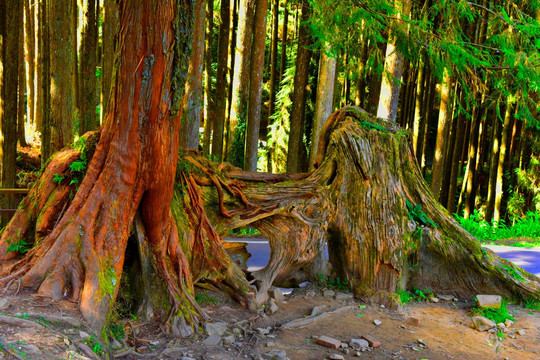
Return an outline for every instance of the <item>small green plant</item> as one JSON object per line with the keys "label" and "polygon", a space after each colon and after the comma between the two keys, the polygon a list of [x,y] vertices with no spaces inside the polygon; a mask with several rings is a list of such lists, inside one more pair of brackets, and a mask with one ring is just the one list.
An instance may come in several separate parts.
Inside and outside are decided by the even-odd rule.
{"label": "small green plant", "polygon": [[123,326],[119,324],[111,324],[109,328],[110,333],[113,338],[119,340],[124,338],[125,334],[125,332]]}
{"label": "small green plant", "polygon": [[400,302],[402,304],[406,304],[410,302],[412,298],[411,294],[408,292],[404,290],[399,290],[396,292],[399,296]]}
{"label": "small green plant", "polygon": [[32,247],[32,245],[24,240],[25,239],[20,239],[19,241],[12,243],[7,247],[6,252],[16,252],[20,254],[26,254]]}
{"label": "small green plant", "polygon": [[408,215],[409,219],[415,221],[415,223],[426,226],[429,225],[434,226],[432,227],[437,228],[437,225],[430,219],[427,216],[422,210],[422,206],[420,203],[415,205],[413,205],[407,198],[406,203],[406,205],[409,212]]}
{"label": "small green plant", "polygon": [[74,172],[83,173],[86,171],[86,167],[87,167],[86,161],[75,161],[69,165],[70,171]]}
{"label": "small green plant", "polygon": [[328,288],[328,289],[350,291],[350,288],[347,280],[345,279],[343,280],[338,277],[334,278],[328,277],[321,273],[320,272],[317,276],[316,283],[317,285]]}
{"label": "small green plant", "polygon": [[61,185],[59,184],[64,180],[64,176],[63,176],[59,174],[54,174],[53,178],[53,182],[57,184],[57,185]]}
{"label": "small green plant", "polygon": [[217,298],[213,296],[209,295],[209,294],[206,290],[201,293],[195,295],[195,299],[197,303],[202,304],[212,304],[214,305],[218,303],[219,302]]}
{"label": "small green plant", "polygon": [[84,343],[92,349],[92,351],[98,355],[100,355],[104,353],[102,346],[99,343],[96,339],[94,335],[92,334],[91,336],[84,341]]}
{"label": "small green plant", "polygon": [[499,323],[503,323],[507,320],[515,320],[509,313],[507,307],[507,303],[503,301],[500,309],[495,309],[489,308],[485,309],[481,308],[473,308],[469,311],[471,316],[483,316],[493,321],[497,324]]}
{"label": "small green plant", "polygon": [[411,292],[404,290],[399,290],[395,293],[400,296],[400,303],[405,304],[409,303],[411,300],[415,300],[419,302],[426,301],[433,297],[433,293],[431,289],[426,289],[422,290],[416,288]]}
{"label": "small green plant", "polygon": [[540,311],[540,302],[531,297],[531,298],[526,299],[523,304],[524,307],[528,309],[539,311]]}
{"label": "small green plant", "polygon": [[359,125],[369,130],[375,130],[384,133],[388,133],[388,130],[387,130],[383,127],[377,124],[369,122],[369,121],[364,120],[360,122],[359,121]]}

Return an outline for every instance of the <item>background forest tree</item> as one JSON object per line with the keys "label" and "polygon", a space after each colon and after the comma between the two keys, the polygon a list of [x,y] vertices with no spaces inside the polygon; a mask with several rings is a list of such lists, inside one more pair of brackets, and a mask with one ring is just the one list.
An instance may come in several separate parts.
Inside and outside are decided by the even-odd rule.
{"label": "background forest tree", "polygon": [[[181,143],[184,148],[200,148],[208,155],[251,171],[290,172],[309,171],[316,154],[316,141],[321,124],[332,111],[344,105],[354,105],[399,124],[410,131],[416,156],[435,195],[449,211],[468,217],[475,212],[489,222],[514,221],[540,209],[540,190],[537,184],[538,134],[537,106],[539,76],[538,33],[539,10],[537,1],[502,2],[483,0],[478,2],[454,1],[383,1],[351,2],[310,0],[296,1],[209,1],[195,3],[193,49],[186,90]],[[42,162],[89,130],[97,129],[109,98],[118,27],[118,11],[114,2],[84,1],[26,0],[20,7],[4,2],[3,59],[3,97],[2,186],[7,188],[16,186],[15,172],[16,142],[25,145],[24,131],[36,130],[42,145]]]}
{"label": "background forest tree", "polygon": [[[173,127],[182,147],[181,159],[185,150],[199,149],[208,158],[220,163],[225,161],[249,172],[290,173],[279,178],[269,174],[249,175],[257,179],[305,179],[303,173],[318,168],[305,183],[314,188],[332,177],[332,166],[319,167],[326,148],[319,146],[319,135],[330,131],[326,119],[333,111],[345,105],[355,105],[400,126],[410,138],[413,153],[432,194],[449,212],[493,222],[513,222],[540,211],[540,124],[538,120],[540,80],[540,7],[537,1],[464,1],[428,0],[424,1],[256,0],[193,1],[189,60],[179,69],[184,80],[170,84],[176,93],[185,93],[173,106],[180,105],[182,125]],[[0,184],[2,188],[24,187],[35,182],[40,165],[17,172],[17,167],[28,166],[26,142],[41,150],[40,166],[46,164],[76,140],[93,138],[85,132],[99,129],[115,99],[125,93],[117,73],[126,59],[117,59],[122,43],[131,34],[121,33],[120,14],[116,1],[0,0]],[[184,167],[178,171],[176,182],[191,198],[187,218],[176,217],[175,223],[204,228],[204,236],[195,231],[193,249],[178,251],[177,265],[184,270],[186,289],[174,288],[172,295],[189,302],[192,283],[205,276],[215,281],[226,279],[223,287],[249,305],[255,296],[244,278],[232,270],[223,276],[223,269],[230,269],[226,255],[218,245],[224,230],[248,224],[248,220],[238,220],[223,207],[223,193],[217,205],[197,192],[196,185],[207,186],[208,182],[237,195],[248,207],[260,200],[247,189],[244,198],[239,185],[216,176],[209,163],[188,153],[189,168],[199,168],[207,178],[186,176]],[[218,254],[215,266],[208,272],[184,269],[183,256],[204,262],[204,240]],[[200,208],[200,203],[212,203],[223,218],[233,217],[216,233]],[[360,127],[400,134],[391,124],[365,121]],[[186,332],[198,309],[192,302],[178,328]],[[154,66],[150,62],[130,63],[130,70],[146,77],[145,68]],[[0,195],[2,209],[16,206],[9,196]],[[156,231],[143,216],[148,237],[157,241]],[[267,288],[277,274],[262,274],[259,280]],[[220,168],[240,177],[247,173],[221,164]],[[333,118],[364,118],[348,110]],[[72,173],[82,172],[87,159],[79,158],[79,169],[70,167]],[[431,211],[442,217],[439,204],[430,203]],[[45,172],[60,186],[64,179]],[[131,224],[135,215],[131,211],[125,222]],[[70,187],[83,179],[72,176]],[[275,195],[273,186],[260,190]],[[241,214],[253,220],[258,213]],[[106,320],[99,318],[94,321],[100,325]],[[417,185],[425,191],[418,176]]]}

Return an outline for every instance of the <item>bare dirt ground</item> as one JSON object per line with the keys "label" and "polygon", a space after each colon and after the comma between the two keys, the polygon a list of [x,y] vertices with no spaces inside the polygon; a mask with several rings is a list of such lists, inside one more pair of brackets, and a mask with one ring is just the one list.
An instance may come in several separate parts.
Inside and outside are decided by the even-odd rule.
{"label": "bare dirt ground", "polygon": [[[0,307],[9,306],[0,311],[0,359],[95,359],[111,357],[122,359],[248,359],[273,358],[266,354],[274,349],[275,359],[283,359],[277,350],[284,350],[290,360],[327,359],[333,354],[339,354],[345,359],[517,359],[540,359],[540,313],[509,304],[510,313],[516,320],[501,341],[496,340],[496,334],[474,330],[468,311],[473,305],[472,300],[444,301],[437,303],[411,302],[398,311],[367,304],[337,292],[337,297],[323,296],[323,289],[310,284],[304,288],[296,289],[277,304],[279,309],[272,315],[248,312],[218,293],[204,291],[199,293],[198,300],[204,303],[203,307],[216,324],[220,322],[227,324],[226,333],[214,338],[219,344],[215,345],[202,333],[190,339],[178,339],[164,334],[158,324],[145,322],[135,317],[114,322],[118,339],[107,344],[98,344],[97,338],[83,322],[74,304],[67,301],[59,302],[29,294],[8,295],[0,299]],[[348,344],[352,338],[358,339],[363,335],[371,335],[381,342],[381,347],[358,353],[350,348],[330,349],[317,344],[316,339],[324,334]],[[284,329],[286,323],[308,317],[315,306],[322,319],[308,321],[307,325],[300,328]],[[419,327],[411,323],[411,317],[419,319]],[[382,323],[376,326],[373,320],[378,320]],[[524,330],[521,336],[517,330]],[[109,347],[107,351],[100,350]]]}

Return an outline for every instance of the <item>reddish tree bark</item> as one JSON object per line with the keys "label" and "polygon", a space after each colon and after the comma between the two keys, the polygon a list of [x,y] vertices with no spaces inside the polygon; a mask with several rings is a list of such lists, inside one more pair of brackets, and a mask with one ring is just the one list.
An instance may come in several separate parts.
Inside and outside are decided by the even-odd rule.
{"label": "reddish tree bark", "polygon": [[[182,2],[182,8],[176,11],[174,1],[121,1],[120,63],[116,80],[115,92],[101,132],[100,140],[88,166],[86,175],[69,207],[60,212],[57,207],[66,201],[65,195],[70,189],[61,184],[56,191],[48,190],[46,186],[36,186],[28,197],[26,205],[13,219],[0,238],[0,285],[19,277],[23,286],[56,299],[69,298],[78,301],[83,316],[96,331],[102,329],[118,291],[127,242],[137,210],[140,209],[148,252],[146,262],[154,264],[155,272],[163,279],[164,290],[171,303],[168,317],[165,317],[174,331],[188,335],[195,319],[190,305],[191,274],[182,250],[178,243],[178,233],[169,206],[175,176],[180,124],[178,113],[181,106],[183,83],[180,82],[187,69],[191,9],[189,1]],[[17,240],[13,233],[36,203],[40,206],[38,223],[44,232],[38,232],[36,246],[20,260],[11,252],[6,253],[7,246]],[[83,161],[91,156],[70,151],[59,153],[51,163],[40,180],[46,182],[50,188],[51,178],[55,172],[67,175],[69,161],[62,157],[78,158]],[[50,205],[58,202],[48,198],[50,194],[60,201],[56,208]],[[39,233],[47,235],[39,241]],[[182,300],[188,305],[178,306]],[[176,41],[176,51],[171,51]]]}

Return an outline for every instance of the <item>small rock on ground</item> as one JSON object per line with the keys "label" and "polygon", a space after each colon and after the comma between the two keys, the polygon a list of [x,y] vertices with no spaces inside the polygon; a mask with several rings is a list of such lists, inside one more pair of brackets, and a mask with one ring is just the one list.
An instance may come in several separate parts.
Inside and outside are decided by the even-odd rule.
{"label": "small rock on ground", "polygon": [[221,322],[213,322],[211,323],[205,323],[205,329],[206,333],[210,336],[214,335],[223,336],[227,331],[228,327],[227,323]]}
{"label": "small rock on ground", "polygon": [[372,321],[374,322],[373,323],[378,326],[379,325],[383,324],[382,323],[380,320],[376,319]]}
{"label": "small rock on ground", "polygon": [[479,308],[486,308],[499,309],[501,308],[502,298],[500,295],[477,295],[476,297],[477,301],[477,304]]}
{"label": "small rock on ground", "polygon": [[216,346],[220,344],[222,339],[221,336],[215,335],[211,335],[202,341],[203,344],[207,346]]}
{"label": "small rock on ground", "polygon": [[473,328],[474,328],[480,331],[487,331],[491,329],[497,325],[491,320],[481,316],[475,316],[472,318],[473,324]]}
{"label": "small rock on ground", "polygon": [[338,349],[341,345],[341,341],[324,335],[322,336],[321,336],[317,339],[316,343],[326,347]]}
{"label": "small rock on ground", "polygon": [[267,360],[285,360],[287,359],[285,350],[275,349],[272,350],[264,354],[262,354],[262,359]]}
{"label": "small rock on ground", "polygon": [[334,291],[330,289],[327,289],[323,291],[323,296],[326,297],[333,297],[335,296],[335,292]]}
{"label": "small rock on ground", "polygon": [[338,354],[331,354],[328,359],[333,360],[344,360],[344,357],[342,355]]}

